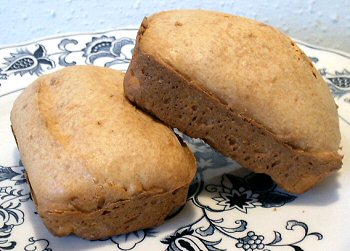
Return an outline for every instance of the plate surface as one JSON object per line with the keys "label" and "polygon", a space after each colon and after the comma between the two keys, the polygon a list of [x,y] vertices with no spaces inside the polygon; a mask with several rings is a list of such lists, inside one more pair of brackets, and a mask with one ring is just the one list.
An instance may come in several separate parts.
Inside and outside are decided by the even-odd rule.
{"label": "plate surface", "polygon": [[61,238],[54,237],[46,229],[36,211],[25,178],[24,169],[21,164],[15,142],[11,132],[9,115],[14,101],[23,89],[39,76],[74,64],[95,64],[125,71],[130,61],[135,41],[136,29],[121,29],[102,33],[71,35],[46,39],[0,49],[0,250],[34,250],[38,251],[75,250],[202,250],[218,251],[223,250],[313,250],[349,250],[350,210],[350,169],[350,56],[344,53],[321,48],[298,42],[302,50],[308,55],[327,82],[339,107],[339,114],[342,137],[343,168],[336,174],[330,177],[321,184],[304,195],[296,196],[280,190],[267,176],[251,173],[242,168],[238,164],[216,152],[201,141],[183,136],[196,156],[198,164],[198,173],[190,189],[188,200],[185,206],[158,228],[143,230],[98,241],[88,241],[72,236]]}

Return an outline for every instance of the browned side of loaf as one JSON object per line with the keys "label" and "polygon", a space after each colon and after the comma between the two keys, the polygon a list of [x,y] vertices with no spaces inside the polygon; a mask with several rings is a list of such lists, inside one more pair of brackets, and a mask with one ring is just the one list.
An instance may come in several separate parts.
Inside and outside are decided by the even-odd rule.
{"label": "browned side of loaf", "polygon": [[243,166],[253,171],[270,175],[277,184],[287,191],[299,194],[308,190],[327,176],[341,167],[343,157],[333,152],[312,153],[296,149],[277,140],[276,136],[258,123],[233,109],[228,109],[224,102],[205,90],[201,89],[196,82],[188,79],[166,64],[152,55],[143,54],[142,48],[136,46],[133,59],[124,80],[124,87],[125,95],[133,102],[143,109],[153,114],[165,123],[176,128],[192,137],[201,138],[222,153],[231,157]]}
{"label": "browned side of loaf", "polygon": [[15,102],[11,114],[12,125],[33,197],[38,212],[48,229],[54,234],[60,236],[75,234],[87,239],[96,239],[108,237],[158,225],[162,223],[169,213],[186,202],[188,188],[196,172],[195,158],[185,144],[181,144],[170,129],[135,108],[124,96],[122,82],[125,74],[109,69],[93,66],[76,66],[66,68],[38,79],[24,91]]}
{"label": "browned side of loaf", "polygon": [[189,186],[187,185],[174,191],[155,195],[142,195],[130,200],[126,200],[113,203],[95,211],[90,212],[68,211],[41,211],[39,205],[38,209],[39,213],[48,229],[56,236],[65,236],[72,233],[85,239],[94,240],[127,233],[141,229],[155,227],[162,224],[167,216],[175,209],[185,204]]}

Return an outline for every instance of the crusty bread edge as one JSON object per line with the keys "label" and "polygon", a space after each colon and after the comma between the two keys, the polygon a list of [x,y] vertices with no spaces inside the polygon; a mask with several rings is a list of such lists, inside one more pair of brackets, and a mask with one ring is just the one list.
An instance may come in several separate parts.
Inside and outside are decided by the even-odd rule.
{"label": "crusty bread edge", "polygon": [[[192,137],[202,138],[217,150],[233,158],[243,166],[248,168],[252,171],[266,173],[271,176],[277,184],[287,191],[298,194],[304,193],[332,173],[341,168],[342,164],[342,156],[335,152],[308,152],[298,149],[279,140],[279,138],[262,125],[238,111],[228,107],[225,103],[213,94],[202,88],[199,84],[180,73],[161,59],[158,55],[149,54],[143,50],[141,40],[143,34],[147,28],[148,20],[144,19],[137,36],[137,41],[131,63],[124,79],[124,93],[131,101],[141,108],[156,116],[166,124],[176,128]],[[222,125],[227,118],[231,119],[245,128],[250,135],[240,133],[241,127],[235,127],[233,131],[225,128],[227,134],[232,135],[229,140],[234,143],[230,145],[216,139],[218,132],[223,130],[230,121],[226,121],[226,125]],[[207,125],[210,120],[222,121],[220,123]],[[182,104],[186,103],[186,108],[178,104],[180,99]],[[195,111],[190,107],[197,107]]]}
{"label": "crusty bread edge", "polygon": [[[196,173],[196,169],[193,169],[191,176],[186,184],[173,190],[158,194],[152,194],[145,192],[126,200],[117,201],[103,206],[103,208],[89,212],[84,212],[76,210],[67,211],[49,209],[41,207],[36,198],[35,192],[31,185],[30,178],[26,171],[26,179],[31,192],[33,201],[43,222],[50,232],[56,236],[62,237],[71,234],[90,240],[95,240],[109,237],[114,235],[118,235],[142,229],[154,227],[161,225],[170,214],[176,209],[184,205],[186,201],[189,187]],[[191,155],[195,163],[194,155],[190,153],[190,148],[180,139],[181,146],[185,148],[186,154]],[[11,125],[13,135],[17,144],[17,139]]]}
{"label": "crusty bread edge", "polygon": [[129,200],[119,201],[108,205],[98,210],[90,212],[68,211],[41,211],[39,206],[39,213],[48,229],[56,236],[65,236],[73,233],[85,239],[94,240],[127,233],[137,230],[159,226],[164,222],[166,217],[172,213],[177,208],[184,205],[186,201],[188,190],[190,184],[162,194],[150,195],[145,194],[133,198]]}
{"label": "crusty bread edge", "polygon": [[[42,218],[45,225],[54,235],[61,236],[72,234],[88,239],[98,239],[112,236],[150,227],[154,227],[164,222],[164,219],[176,208],[185,204],[187,196],[188,189],[196,173],[196,162],[194,157],[187,145],[184,142],[180,141],[182,147],[185,153],[191,160],[193,168],[188,178],[170,191],[164,191],[160,193],[154,193],[156,191],[144,192],[134,195],[130,199],[120,200],[104,204],[102,208],[98,208],[92,211],[80,211],[76,208],[71,210],[57,210],[39,202],[35,190],[31,185],[31,173],[26,171],[26,178],[31,191],[32,197],[39,214]],[[11,129],[19,150],[23,140],[16,135],[16,129],[19,130],[18,124],[23,118],[19,115],[23,108],[23,104],[25,108],[34,107],[37,112],[32,116],[26,116],[27,120],[37,119],[40,123],[40,127],[45,128],[45,124],[37,107],[38,103],[36,96],[39,90],[40,81],[36,81],[21,94],[15,104],[11,112]],[[25,169],[27,164],[36,167],[28,152],[24,162]],[[48,133],[41,137],[46,137],[47,141],[52,142],[51,135]],[[28,101],[28,95],[34,95],[34,98]],[[36,137],[27,137],[35,140]],[[57,144],[48,144],[50,146]],[[22,99],[26,99],[24,103]]]}

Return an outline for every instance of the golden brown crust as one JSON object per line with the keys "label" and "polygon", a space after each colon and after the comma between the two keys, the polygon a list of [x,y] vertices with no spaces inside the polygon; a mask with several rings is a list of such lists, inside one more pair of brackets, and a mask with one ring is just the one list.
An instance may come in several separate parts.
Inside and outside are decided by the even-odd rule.
{"label": "golden brown crust", "polygon": [[[28,87],[16,100],[11,113],[11,122],[20,153],[38,210],[48,227],[54,234],[65,235],[72,233],[88,238],[101,238],[116,234],[123,233],[127,230],[114,219],[110,219],[115,225],[107,224],[109,217],[98,213],[119,203],[130,209],[129,215],[136,215],[130,231],[145,227],[140,223],[145,216],[147,226],[160,223],[172,208],[183,204],[186,198],[185,191],[195,175],[196,168],[194,156],[186,146],[181,143],[170,129],[137,109],[124,97],[122,83],[124,74],[110,69],[91,66],[78,66],[67,68],[41,77]],[[142,213],[144,211],[157,210],[157,205],[146,202],[159,197],[170,199],[166,208],[161,209],[157,219]],[[114,216],[123,213],[124,208],[115,208]],[[144,203],[144,209],[135,206],[139,203]],[[87,229],[92,227],[100,230],[94,235],[94,229]],[[173,191],[184,191],[178,194]]]}
{"label": "golden brown crust", "polygon": [[[191,81],[195,81],[201,89],[206,90],[218,98],[224,103],[260,123],[282,141],[297,148],[310,152],[317,152],[338,151],[340,142],[339,121],[334,100],[323,78],[307,57],[290,38],[283,34],[273,27],[245,18],[212,11],[196,10],[174,10],[158,13],[146,19],[140,30],[138,45],[145,53],[155,57]],[[298,119],[302,113],[302,119]]]}
{"label": "golden brown crust", "polygon": [[144,194],[128,200],[120,201],[116,202],[97,210],[91,212],[67,211],[62,211],[58,210],[45,212],[45,214],[41,215],[45,224],[49,229],[53,233],[57,236],[64,236],[73,233],[83,238],[93,240],[104,238],[115,235],[123,234],[141,229],[155,227],[163,223],[166,217],[176,208],[185,204],[188,189],[188,185],[171,192],[153,195]]}
{"label": "golden brown crust", "polygon": [[287,191],[294,193],[303,193],[332,173],[340,168],[342,164],[342,157],[334,152],[312,153],[296,149],[289,145],[282,142],[272,133],[260,124],[231,107],[230,108],[213,94],[201,88],[197,82],[186,78],[154,55],[150,55],[143,52],[142,47],[136,45],[132,61],[124,79],[124,92],[129,99],[143,109],[153,114],[165,123],[176,128],[192,137],[201,138],[221,152],[233,158],[243,166],[253,171],[266,173],[271,176],[276,183]]}

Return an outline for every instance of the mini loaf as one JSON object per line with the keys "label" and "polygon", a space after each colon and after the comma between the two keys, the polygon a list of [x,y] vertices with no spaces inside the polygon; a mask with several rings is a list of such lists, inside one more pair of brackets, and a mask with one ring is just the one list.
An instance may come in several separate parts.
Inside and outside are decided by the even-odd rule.
{"label": "mini loaf", "polygon": [[201,138],[221,152],[231,157],[250,170],[270,175],[276,183],[286,190],[295,193],[303,193],[332,173],[341,168],[342,158],[338,153],[340,141],[339,125],[336,105],[324,80],[306,56],[292,40],[277,30],[262,23],[236,16],[215,12],[196,10],[183,10],[158,13],[144,20],[139,30],[134,55],[124,80],[124,91],[129,99],[143,109],[151,113],[170,126],[175,127],[192,137]]}
{"label": "mini loaf", "polygon": [[124,73],[109,69],[92,66],[73,66],[41,77],[25,89],[15,102],[11,115],[12,127],[31,188],[32,194],[39,213],[48,229],[57,236],[64,236],[72,233],[87,239],[97,239],[159,225],[171,211],[185,203],[189,186],[196,172],[195,158],[186,146],[178,140],[173,131],[136,108],[124,97],[122,84]]}

